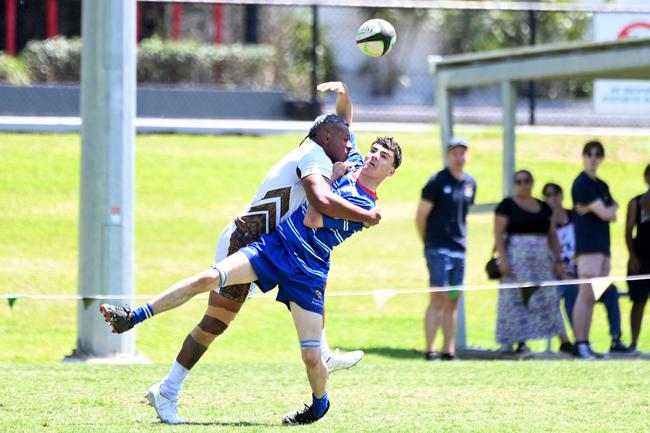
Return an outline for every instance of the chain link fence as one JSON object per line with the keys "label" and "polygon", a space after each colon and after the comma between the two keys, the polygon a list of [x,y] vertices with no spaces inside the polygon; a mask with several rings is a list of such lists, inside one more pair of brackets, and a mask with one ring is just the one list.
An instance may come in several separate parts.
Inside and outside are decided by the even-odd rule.
{"label": "chain link fence", "polygon": [[[297,4],[216,4],[209,1],[183,2],[159,2],[149,0],[138,2],[138,78],[140,87],[167,93],[165,106],[190,106],[204,94],[215,98],[197,102],[200,106],[221,105],[232,110],[202,110],[192,117],[233,118],[311,118],[317,111],[330,109],[334,98],[314,95],[314,82],[340,79],[349,85],[354,98],[356,119],[371,121],[411,121],[432,122],[436,120],[433,83],[427,60],[428,55],[450,55],[543,44],[593,40],[595,13],[582,10],[538,11],[518,10],[485,10],[418,8],[341,7]],[[78,86],[80,46],[80,0],[16,2],[14,36],[11,42],[7,2],[0,6],[1,23],[0,90],[6,96],[0,99],[0,114],[18,114],[26,99],[30,108],[22,114],[56,115],[56,103],[49,103],[46,111],[39,107],[40,95],[20,96],[4,90],[7,86]],[[548,125],[650,126],[648,111],[637,113],[595,112],[593,102],[594,82],[572,80],[519,84],[518,122]],[[460,123],[499,123],[501,118],[500,93],[496,86],[454,93],[455,118]],[[365,57],[355,46],[355,33],[360,24],[370,18],[383,18],[393,23],[399,38],[392,51],[383,58]],[[267,110],[254,110],[247,116],[242,93],[255,92],[272,101]],[[179,117],[173,109],[167,114],[154,101],[155,113],[139,111],[139,116]],[[182,93],[190,88],[207,90]],[[48,6],[53,3],[58,4],[54,11]],[[645,97],[650,105],[650,90]]]}

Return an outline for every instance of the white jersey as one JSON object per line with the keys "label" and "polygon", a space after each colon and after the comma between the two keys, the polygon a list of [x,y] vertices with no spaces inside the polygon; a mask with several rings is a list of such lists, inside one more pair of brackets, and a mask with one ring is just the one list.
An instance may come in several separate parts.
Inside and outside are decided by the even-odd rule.
{"label": "white jersey", "polygon": [[[238,219],[244,221],[249,227],[256,226],[259,235],[271,232],[306,201],[306,195],[300,179],[312,174],[318,174],[330,179],[332,174],[333,164],[321,146],[311,140],[306,142],[288,154],[274,165],[269,171],[255,194],[250,205],[238,215]],[[230,243],[229,238],[236,228],[234,221],[224,229],[218,241],[216,256],[217,261],[221,260],[227,256]]]}
{"label": "white jersey", "polygon": [[321,146],[311,140],[288,154],[273,166],[267,174],[254,196],[250,205],[242,214],[250,214],[262,211],[267,218],[266,233],[271,232],[283,221],[306,201],[306,195],[300,179],[312,174],[319,174],[327,178],[331,178],[333,166],[332,162]]}
{"label": "white jersey", "polygon": [[577,271],[576,264],[574,260],[575,250],[575,237],[573,220],[567,224],[556,228],[557,235],[561,248],[561,256],[564,267],[571,275],[577,275]]}

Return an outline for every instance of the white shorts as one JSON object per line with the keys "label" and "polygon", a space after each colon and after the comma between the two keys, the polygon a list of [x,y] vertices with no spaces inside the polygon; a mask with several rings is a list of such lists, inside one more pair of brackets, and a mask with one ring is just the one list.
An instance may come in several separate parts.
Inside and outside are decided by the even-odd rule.
{"label": "white shorts", "polygon": [[[215,256],[215,264],[227,257],[231,241],[231,237],[236,228],[235,222],[230,222],[222,231],[218,238],[216,247]],[[248,297],[255,293],[257,287],[255,283],[251,283],[249,288]],[[219,292],[219,289],[214,289],[218,292]]]}

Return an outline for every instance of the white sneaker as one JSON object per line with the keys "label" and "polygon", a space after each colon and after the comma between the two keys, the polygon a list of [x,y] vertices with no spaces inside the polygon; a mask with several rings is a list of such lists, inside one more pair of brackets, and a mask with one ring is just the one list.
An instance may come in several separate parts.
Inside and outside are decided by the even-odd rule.
{"label": "white sneaker", "polygon": [[328,370],[328,372],[331,373],[344,369],[348,369],[354,366],[361,361],[364,355],[364,351],[358,350],[347,352],[340,352],[338,348],[325,360]]}
{"label": "white sneaker", "polygon": [[578,358],[584,360],[594,360],[598,359],[596,355],[591,351],[589,345],[585,343],[579,343],[574,346],[574,355]]}
{"label": "white sneaker", "polygon": [[149,403],[156,411],[160,420],[164,423],[171,424],[181,424],[185,421],[176,417],[177,401],[170,400],[160,394],[160,383],[154,385],[150,388],[145,396]]}

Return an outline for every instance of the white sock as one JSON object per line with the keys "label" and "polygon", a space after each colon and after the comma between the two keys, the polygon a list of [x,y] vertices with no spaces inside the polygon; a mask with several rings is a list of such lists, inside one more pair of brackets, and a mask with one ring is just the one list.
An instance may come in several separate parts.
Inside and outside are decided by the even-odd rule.
{"label": "white sock", "polygon": [[181,365],[175,360],[166,377],[164,378],[160,387],[160,394],[164,397],[173,401],[177,401],[182,384],[189,372],[189,370]]}
{"label": "white sock", "polygon": [[320,344],[321,354],[322,359],[326,359],[330,356],[331,352],[331,351],[327,342],[326,333],[325,328],[322,329]]}

